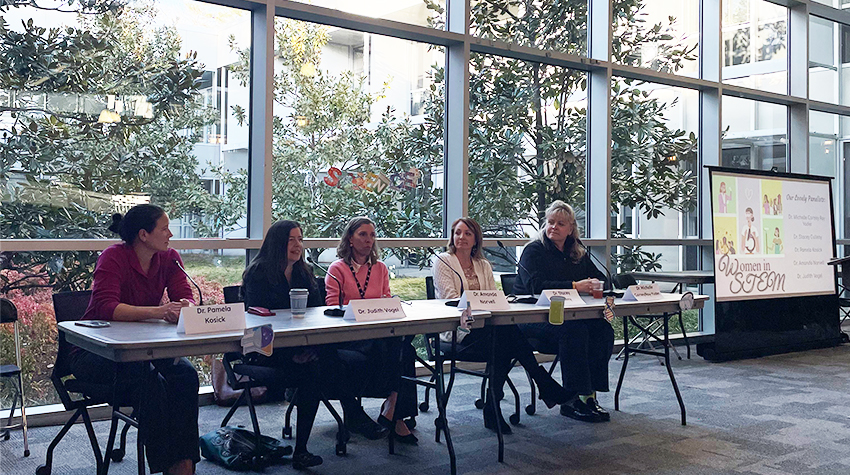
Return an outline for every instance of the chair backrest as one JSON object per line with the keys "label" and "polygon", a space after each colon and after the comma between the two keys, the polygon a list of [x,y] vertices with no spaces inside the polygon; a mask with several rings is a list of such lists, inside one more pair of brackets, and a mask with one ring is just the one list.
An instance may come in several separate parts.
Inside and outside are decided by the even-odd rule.
{"label": "chair backrest", "polygon": [[[74,321],[82,319],[89,304],[91,296],[91,291],[72,291],[66,292],[54,293],[52,296],[54,307],[55,318],[57,322]],[[66,342],[63,333],[59,331],[58,338],[58,349],[56,363],[54,367],[53,376],[61,378],[71,374],[67,364],[67,354],[70,349],[70,345]]]}
{"label": "chair backrest", "polygon": [[16,322],[18,318],[18,314],[16,306],[9,300],[5,298],[0,298],[0,323],[11,323]]}
{"label": "chair backrest", "polygon": [[326,302],[326,298],[327,294],[325,282],[324,277],[315,277],[316,284],[323,304]]}
{"label": "chair backrest", "polygon": [[434,282],[433,276],[427,276],[425,277],[426,299],[436,299],[435,287]]}
{"label": "chair backrest", "polygon": [[612,277],[612,283],[615,288],[623,289],[628,287],[632,285],[638,284],[634,277],[630,274],[619,274]]}
{"label": "chair backrest", "polygon": [[500,277],[501,282],[504,294],[506,295],[510,295],[514,293],[513,291],[516,278],[518,274],[501,274]]}
{"label": "chair backrest", "polygon": [[223,288],[224,302],[227,303],[239,303],[244,302],[244,297],[242,294],[242,285],[234,285],[232,286],[227,286]]}

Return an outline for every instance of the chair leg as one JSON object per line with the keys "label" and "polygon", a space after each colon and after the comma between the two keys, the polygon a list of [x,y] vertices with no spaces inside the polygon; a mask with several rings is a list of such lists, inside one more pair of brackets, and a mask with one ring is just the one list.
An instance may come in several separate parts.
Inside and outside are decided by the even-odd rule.
{"label": "chair leg", "polygon": [[534,415],[536,412],[536,388],[533,379],[528,371],[525,371],[526,375],[531,391],[531,396],[530,403],[525,407],[526,414],[530,415]]}
{"label": "chair leg", "polygon": [[291,417],[295,404],[298,394],[298,389],[296,388],[293,393],[285,414],[285,423],[284,427],[282,431],[282,436],[285,438],[292,438],[292,434]]}
{"label": "chair leg", "polygon": [[12,404],[8,418],[4,428],[0,432],[0,436],[2,436],[4,440],[9,440],[10,436],[10,431],[12,427],[12,422],[17,403],[20,398],[20,391],[16,386],[15,391],[12,400]]}
{"label": "chair leg", "polygon": [[113,455],[113,448],[118,426],[119,419],[117,413],[120,408],[113,406],[112,409],[112,415],[109,434],[106,449],[104,460],[103,471],[102,475],[106,475]]}
{"label": "chair leg", "polygon": [[26,417],[26,406],[23,387],[21,374],[19,372],[18,377],[19,392],[21,404],[21,424],[24,442],[24,457],[28,457],[30,453],[28,446],[27,422]]}
{"label": "chair leg", "polygon": [[95,454],[97,472],[102,473],[104,465],[102,454],[99,447],[90,417],[86,408],[82,408],[82,416],[94,454]]}
{"label": "chair leg", "polygon": [[521,401],[518,391],[516,387],[508,375],[506,382],[510,389],[514,397],[515,401],[515,412],[509,418],[512,425],[516,425],[520,423]]}
{"label": "chair leg", "polygon": [[480,398],[474,402],[477,409],[483,409],[486,399],[486,385],[488,382],[488,377],[484,377],[482,380],[480,390]]}
{"label": "chair leg", "polygon": [[[37,470],[38,475],[44,474],[49,475],[52,469],[53,454],[56,447],[79,418],[85,410],[85,408],[78,408],[61,429],[48,446],[46,453],[46,460],[44,465],[40,466]],[[96,472],[100,473],[100,465],[96,465]]]}
{"label": "chair leg", "polygon": [[691,359],[691,351],[689,342],[683,321],[683,316],[681,310],[678,314],[679,323],[686,346],[686,353],[687,359]]}
{"label": "chair leg", "polygon": [[243,391],[234,403],[222,421],[221,427],[225,427],[235,413],[238,408],[245,397],[245,391]]}
{"label": "chair leg", "polygon": [[323,394],[320,399],[337,423],[338,425],[337,438],[335,450],[337,456],[343,456],[347,455],[347,443],[350,438],[350,434],[345,426],[343,419],[326,397]]}

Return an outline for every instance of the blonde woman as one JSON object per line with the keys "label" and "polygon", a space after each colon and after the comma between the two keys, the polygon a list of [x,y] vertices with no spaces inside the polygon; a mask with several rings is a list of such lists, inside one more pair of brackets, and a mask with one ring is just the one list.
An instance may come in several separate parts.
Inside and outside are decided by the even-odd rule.
{"label": "blonde woman", "polygon": [[[547,346],[558,345],[563,385],[566,391],[577,396],[572,401],[561,406],[561,415],[586,422],[601,422],[610,420],[610,415],[597,403],[596,392],[608,392],[608,365],[613,349],[614,332],[611,326],[604,318],[566,321],[561,325],[552,325],[548,323],[527,324],[520,327],[529,340],[537,340]],[[605,275],[595,267],[580,241],[578,228],[573,208],[558,199],[546,211],[546,224],[539,237],[525,246],[520,259],[521,264],[515,286],[515,294],[538,294],[547,289],[573,288],[581,293],[590,294],[595,282],[606,280]]]}
{"label": "blonde woman", "polygon": [[[438,298],[452,299],[460,297],[461,289],[470,290],[495,290],[496,286],[491,265],[482,252],[483,237],[480,227],[476,221],[467,217],[457,219],[452,225],[451,235],[448,245],[448,252],[440,254],[439,259],[434,261],[435,288]],[[529,373],[538,387],[541,399],[550,407],[567,402],[571,396],[537,363],[532,347],[516,325],[495,326],[495,333],[497,353],[490,383],[497,401],[501,400],[504,394],[503,388],[515,357]],[[461,341],[458,352],[461,357],[466,352],[482,353],[490,348],[489,330],[475,329]],[[508,434],[512,432],[511,427],[503,419],[500,410],[494,413],[489,399],[484,406],[484,426],[495,431],[497,421],[501,426],[501,431]]]}

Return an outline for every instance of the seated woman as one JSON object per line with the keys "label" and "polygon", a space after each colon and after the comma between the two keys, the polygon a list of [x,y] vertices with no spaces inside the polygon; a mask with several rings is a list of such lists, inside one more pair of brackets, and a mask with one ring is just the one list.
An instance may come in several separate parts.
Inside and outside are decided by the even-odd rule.
{"label": "seated woman", "polygon": [[[242,288],[246,305],[278,309],[290,308],[289,290],[293,288],[305,288],[309,291],[307,305],[312,307],[323,305],[312,271],[303,260],[303,238],[300,225],[293,221],[278,221],[270,227],[258,253],[244,271]],[[296,444],[292,459],[292,468],[301,469],[318,465],[323,462],[322,458],[307,451],[307,444],[320,401],[318,384],[320,380],[319,354],[316,348],[278,348],[269,358],[257,354],[258,364],[285,369],[293,387],[298,387],[296,434]]]}
{"label": "seated woman", "polygon": [[[161,319],[176,324],[182,307],[195,304],[186,278],[179,266],[182,262],[177,252],[169,248],[169,220],[162,208],[144,203],[132,208],[123,216],[115,213],[110,230],[119,234],[124,242],[110,246],[101,253],[95,268],[91,298],[83,319],[130,321]],[[200,458],[198,442],[198,373],[186,358],[119,364],[75,347],[69,353],[69,367],[77,380],[98,384],[117,384],[115,392],[119,399],[129,398],[137,408],[140,403],[140,435],[144,440],[148,463],[151,473],[192,474]],[[165,289],[171,302],[161,305]],[[148,379],[147,367],[152,367],[156,377]],[[143,384],[154,380],[155,384]]]}
{"label": "seated woman", "polygon": [[[611,420],[609,413],[599,406],[596,396],[597,391],[608,392],[608,365],[613,349],[614,331],[606,319],[566,320],[562,325],[539,323],[522,325],[521,330],[531,340],[538,340],[558,347],[562,374],[562,384],[569,393],[577,395],[570,403],[561,405],[561,415],[587,422],[599,422]],[[595,267],[580,240],[574,212],[572,207],[557,199],[546,210],[546,224],[538,239],[527,244],[521,255],[518,278],[515,283],[515,294],[539,294],[545,289],[558,289],[573,288],[582,293],[591,293],[595,281],[606,280],[605,275]]]}
{"label": "seated woman", "polygon": [[[440,254],[438,259],[433,262],[433,268],[437,298],[451,299],[460,297],[460,289],[471,290],[495,290],[496,286],[491,265],[482,253],[483,239],[481,228],[475,220],[467,217],[457,219],[452,225],[451,235],[448,245],[448,252]],[[566,403],[571,397],[537,362],[530,345],[517,325],[500,325],[495,328],[495,333],[497,353],[490,383],[497,401],[501,400],[504,394],[504,385],[515,357],[529,373],[538,387],[541,399],[551,408],[556,404]],[[459,353],[475,347],[487,352],[490,348],[489,329],[473,329],[459,344]],[[494,413],[488,396],[484,409],[484,426],[495,431],[497,421],[502,427],[502,433],[510,434],[512,430],[502,417],[500,410]]]}
{"label": "seated woman", "polygon": [[[325,280],[327,292],[326,301],[327,305],[337,305],[342,294],[343,305],[354,299],[390,297],[389,274],[386,265],[379,260],[379,250],[376,239],[375,224],[367,217],[352,218],[345,229],[337,249],[338,260],[329,267],[329,273],[339,280],[340,285],[328,275]],[[395,417],[394,431],[396,440],[409,444],[415,444],[419,441],[410,431],[403,419],[415,416],[417,412],[415,383],[403,380],[401,376],[415,376],[414,349],[399,338],[354,342],[345,347],[362,354],[369,360],[370,371],[365,376],[376,386],[388,389],[389,395],[383,405],[378,421],[389,429],[393,428],[392,422]]]}

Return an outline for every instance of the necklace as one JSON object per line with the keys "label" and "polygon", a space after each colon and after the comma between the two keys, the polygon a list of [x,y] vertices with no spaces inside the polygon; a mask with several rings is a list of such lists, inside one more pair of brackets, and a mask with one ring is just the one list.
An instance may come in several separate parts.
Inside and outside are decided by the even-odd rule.
{"label": "necklace", "polygon": [[365,299],[366,290],[368,289],[369,282],[371,274],[372,266],[371,261],[368,265],[367,275],[364,283],[362,287],[360,283],[357,278],[353,265],[349,263],[349,267],[351,271],[358,289],[361,299]]}

